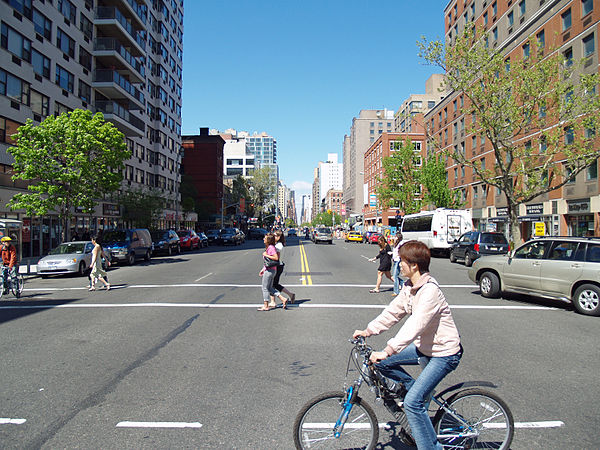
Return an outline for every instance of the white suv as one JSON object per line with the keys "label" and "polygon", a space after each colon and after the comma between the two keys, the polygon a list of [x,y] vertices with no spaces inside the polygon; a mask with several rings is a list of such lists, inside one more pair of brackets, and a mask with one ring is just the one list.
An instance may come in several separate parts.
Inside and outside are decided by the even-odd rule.
{"label": "white suv", "polygon": [[514,292],[541,297],[571,301],[578,313],[600,317],[600,238],[568,237],[548,237],[529,241],[508,255],[488,256],[476,260],[468,272],[469,278],[480,286],[481,294],[485,297],[497,297],[504,291]]}

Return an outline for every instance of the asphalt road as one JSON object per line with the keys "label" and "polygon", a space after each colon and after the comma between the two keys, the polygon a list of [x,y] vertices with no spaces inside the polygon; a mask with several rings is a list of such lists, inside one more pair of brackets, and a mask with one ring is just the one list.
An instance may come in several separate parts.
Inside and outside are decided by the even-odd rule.
{"label": "asphalt road", "polygon": [[[250,241],[239,247],[211,247],[179,256],[154,258],[149,262],[110,270],[111,291],[87,292],[87,279],[73,277],[29,278],[21,301],[3,298],[0,302],[0,447],[4,449],[43,448],[87,449],[162,448],[292,449],[292,423],[301,405],[320,392],[342,388],[353,329],[364,327],[392,298],[389,280],[385,285],[388,290],[376,295],[367,292],[374,285],[377,265],[366,261],[377,253],[376,246],[335,241],[334,246],[292,239],[285,250],[284,284],[297,294],[297,302],[287,310],[256,312],[262,300],[260,287],[261,241]],[[509,404],[518,425],[512,449],[600,449],[600,439],[592,428],[597,420],[600,401],[598,386],[600,319],[576,314],[568,305],[517,296],[495,300],[483,299],[467,277],[465,266],[434,257],[431,269],[447,296],[463,340],[465,355],[458,369],[444,380],[440,388],[465,380],[487,380],[497,384],[496,392]],[[381,430],[380,448],[402,448],[391,431]],[[375,407],[381,423],[393,419],[383,408]],[[375,347],[385,346],[386,335],[371,339]],[[365,389],[362,396],[374,406],[374,396]]]}

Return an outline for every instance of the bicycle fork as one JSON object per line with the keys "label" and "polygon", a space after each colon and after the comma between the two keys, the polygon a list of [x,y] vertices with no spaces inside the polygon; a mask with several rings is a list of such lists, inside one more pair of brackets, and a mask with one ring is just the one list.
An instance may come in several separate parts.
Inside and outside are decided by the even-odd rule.
{"label": "bicycle fork", "polygon": [[333,429],[333,433],[335,438],[339,438],[343,430],[345,424],[347,420],[358,395],[359,388],[362,380],[358,380],[356,383],[349,387],[346,391],[346,398],[342,406],[342,411]]}

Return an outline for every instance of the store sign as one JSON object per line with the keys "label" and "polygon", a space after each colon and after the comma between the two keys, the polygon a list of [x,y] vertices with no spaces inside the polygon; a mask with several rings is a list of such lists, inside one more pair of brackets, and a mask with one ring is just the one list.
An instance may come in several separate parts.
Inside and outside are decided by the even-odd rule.
{"label": "store sign", "polygon": [[567,201],[568,207],[568,213],[589,213],[590,211],[590,204],[589,199],[587,200]]}
{"label": "store sign", "polygon": [[377,205],[377,199],[376,194],[370,194],[369,197],[369,206],[372,207],[376,207]]}
{"label": "store sign", "polygon": [[534,232],[535,236],[545,236],[546,233],[545,224],[544,222],[535,222],[534,225]]}
{"label": "store sign", "polygon": [[501,208],[496,208],[496,215],[499,216],[508,216],[508,207],[499,207]]}
{"label": "store sign", "polygon": [[543,204],[541,203],[537,203],[539,204],[534,204],[526,205],[526,214],[529,215],[539,215],[543,214]]}
{"label": "store sign", "polygon": [[115,204],[103,203],[103,215],[106,216],[119,216],[120,214],[120,209],[119,205]]}

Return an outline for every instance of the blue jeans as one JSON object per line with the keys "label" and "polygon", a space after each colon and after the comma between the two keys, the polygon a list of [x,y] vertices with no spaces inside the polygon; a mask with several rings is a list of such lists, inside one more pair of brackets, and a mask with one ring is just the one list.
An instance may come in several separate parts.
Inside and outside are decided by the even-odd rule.
{"label": "blue jeans", "polygon": [[270,302],[270,295],[277,296],[277,292],[273,286],[273,281],[275,277],[276,271],[274,267],[273,269],[269,270],[266,269],[262,277],[262,284],[263,302]]}
{"label": "blue jeans", "polygon": [[[444,357],[429,357],[421,353],[414,344],[411,344],[399,353],[395,354],[376,364],[376,366],[383,375],[396,381],[402,382],[408,391],[404,399],[404,409],[416,443],[419,450],[427,450],[431,449],[442,450],[443,448],[437,440],[437,436],[428,414],[430,395],[439,382],[449,373],[456,369],[462,356],[462,349],[457,354]],[[422,371],[415,381],[401,366],[405,365],[419,365],[424,366]]]}
{"label": "blue jeans", "polygon": [[404,284],[404,280],[400,277],[401,271],[400,264],[400,260],[398,261],[393,261],[393,271],[394,289],[393,291],[395,295],[399,294],[400,290]]}
{"label": "blue jeans", "polygon": [[8,281],[9,283],[9,278],[15,279],[16,275],[16,267],[10,268],[7,266],[2,266],[2,275],[3,285],[2,287],[3,291],[7,291],[10,287]]}

